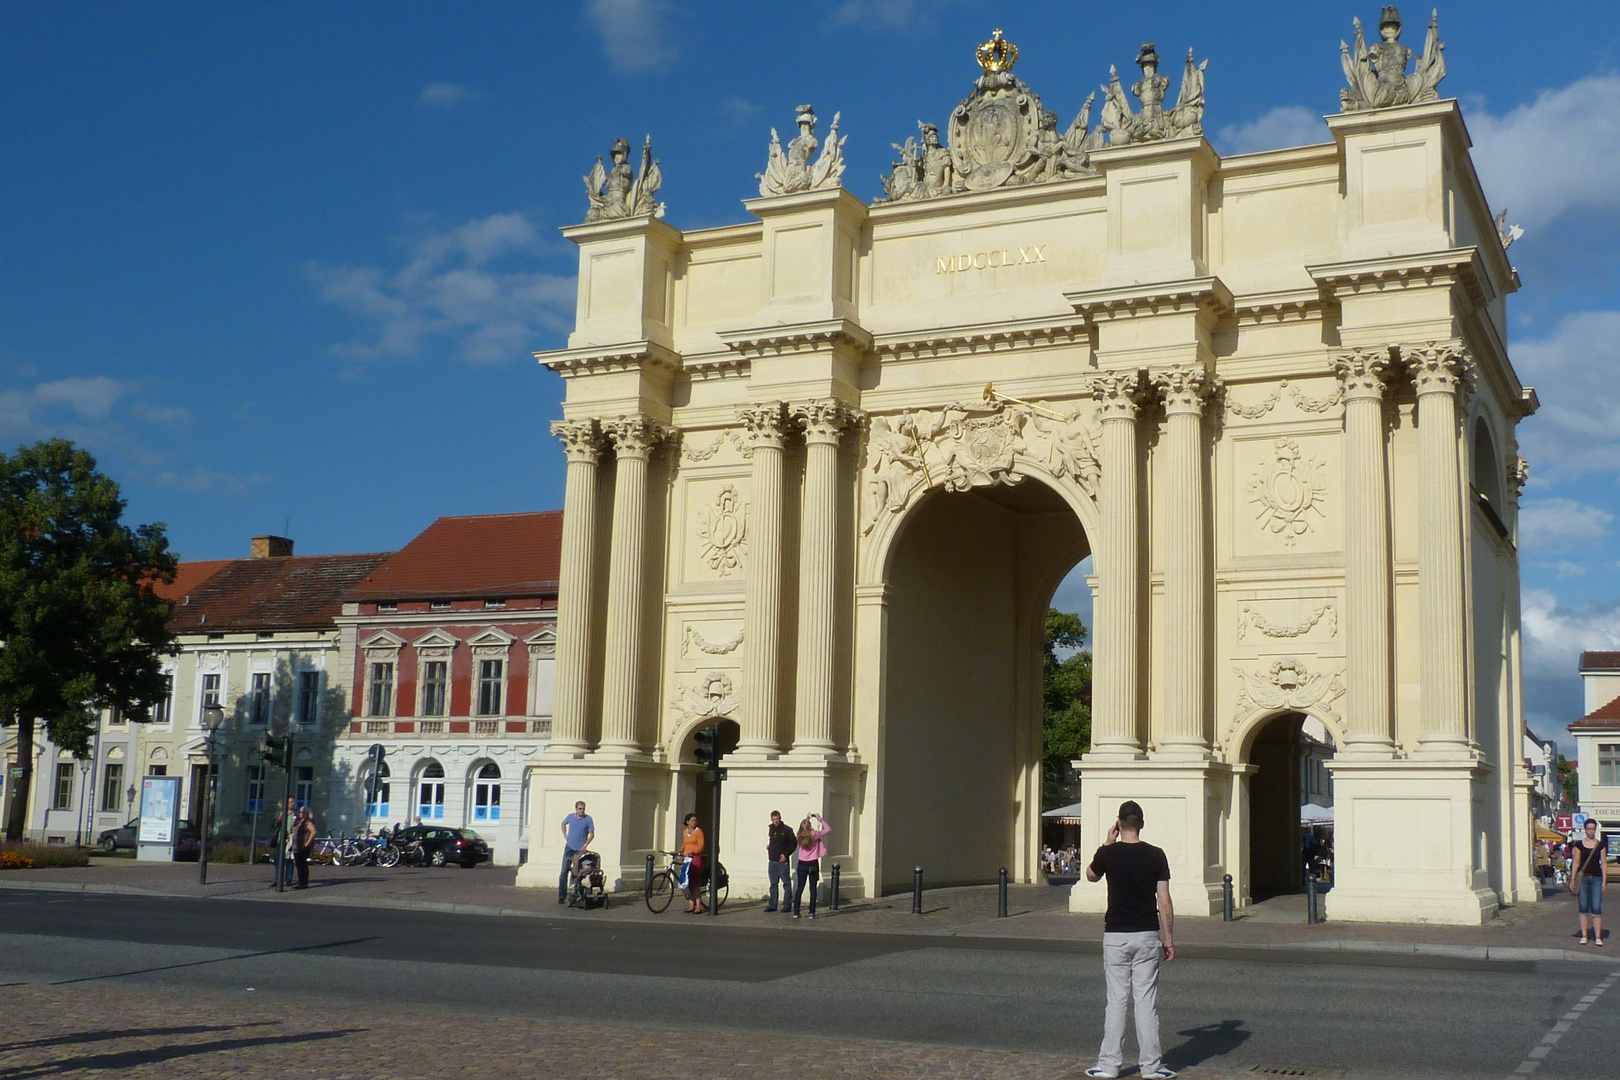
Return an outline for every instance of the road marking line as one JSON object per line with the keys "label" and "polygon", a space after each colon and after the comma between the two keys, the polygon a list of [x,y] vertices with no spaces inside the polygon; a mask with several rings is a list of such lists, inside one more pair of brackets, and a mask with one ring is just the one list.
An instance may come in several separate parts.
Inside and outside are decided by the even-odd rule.
{"label": "road marking line", "polygon": [[1529,1049],[1524,1060],[1514,1069],[1514,1075],[1527,1075],[1535,1072],[1541,1062],[1587,1009],[1620,980],[1620,970],[1616,970],[1584,996],[1553,1027],[1540,1041],[1537,1045]]}

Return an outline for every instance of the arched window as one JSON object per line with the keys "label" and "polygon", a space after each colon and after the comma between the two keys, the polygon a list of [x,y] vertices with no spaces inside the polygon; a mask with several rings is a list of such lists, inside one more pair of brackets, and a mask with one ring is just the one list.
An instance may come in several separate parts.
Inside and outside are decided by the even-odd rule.
{"label": "arched window", "polygon": [[492,762],[483,766],[478,772],[475,784],[474,796],[473,819],[480,822],[500,822],[501,787],[500,780],[501,774],[498,766]]}
{"label": "arched window", "polygon": [[1472,483],[1477,492],[1484,497],[1499,518],[1505,516],[1505,508],[1501,472],[1504,464],[1499,458],[1486,421],[1482,416],[1475,423],[1473,442]]}
{"label": "arched window", "polygon": [[390,777],[392,772],[385,761],[378,769],[374,786],[368,777],[366,790],[368,819],[385,820],[390,817],[391,789]]}
{"label": "arched window", "polygon": [[417,816],[423,822],[440,820],[444,819],[445,790],[444,771],[441,765],[436,761],[429,761],[422,771],[418,785]]}

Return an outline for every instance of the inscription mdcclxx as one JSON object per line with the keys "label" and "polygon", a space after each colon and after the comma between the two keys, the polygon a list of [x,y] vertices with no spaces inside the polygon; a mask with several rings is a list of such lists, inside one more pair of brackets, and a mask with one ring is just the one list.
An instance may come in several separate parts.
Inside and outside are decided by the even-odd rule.
{"label": "inscription mdcclxx", "polygon": [[1033,245],[938,257],[936,261],[936,275],[1045,262],[1044,244]]}

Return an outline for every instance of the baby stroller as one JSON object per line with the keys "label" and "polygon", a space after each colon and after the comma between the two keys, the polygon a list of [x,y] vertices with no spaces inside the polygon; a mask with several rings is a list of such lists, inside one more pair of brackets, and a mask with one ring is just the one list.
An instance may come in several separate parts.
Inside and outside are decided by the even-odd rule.
{"label": "baby stroller", "polygon": [[573,859],[570,870],[571,886],[569,906],[590,909],[600,908],[606,909],[609,901],[599,854],[588,850],[577,852]]}

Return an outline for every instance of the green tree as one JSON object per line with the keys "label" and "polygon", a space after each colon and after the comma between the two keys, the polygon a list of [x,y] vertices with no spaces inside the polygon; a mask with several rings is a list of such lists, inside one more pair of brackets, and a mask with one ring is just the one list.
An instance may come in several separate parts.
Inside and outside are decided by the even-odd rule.
{"label": "green tree", "polygon": [[94,457],[65,440],[52,438],[0,457],[0,698],[0,725],[17,725],[16,762],[23,772],[13,785],[5,838],[20,840],[32,782],[34,733],[41,720],[54,743],[80,756],[87,751],[97,710],[114,706],[134,721],[144,721],[167,692],[159,657],[174,650],[173,639],[166,627],[171,607],[153,592],[154,583],[174,581],[176,566],[161,523],[130,528],[121,521],[126,505],[115,482],[98,472]]}
{"label": "green tree", "polygon": [[[1044,699],[1043,704],[1043,809],[1052,809],[1062,797],[1062,783],[1068,763],[1089,750],[1091,741],[1091,700],[1092,655],[1085,648],[1088,629],[1077,615],[1049,608],[1045,621],[1043,672]],[[1058,650],[1070,654],[1060,660]]]}
{"label": "green tree", "polygon": [[1578,779],[1576,763],[1559,754],[1557,758],[1556,766],[1561,787],[1564,794],[1566,803],[1570,806],[1578,806]]}

